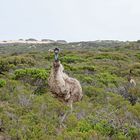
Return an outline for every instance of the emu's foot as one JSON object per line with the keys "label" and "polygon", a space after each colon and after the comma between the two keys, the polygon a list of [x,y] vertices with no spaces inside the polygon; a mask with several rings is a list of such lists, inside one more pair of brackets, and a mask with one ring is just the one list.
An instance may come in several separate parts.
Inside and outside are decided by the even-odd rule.
{"label": "emu's foot", "polygon": [[59,125],[56,129],[56,133],[57,135],[61,135],[64,130],[66,127],[64,124]]}
{"label": "emu's foot", "polygon": [[64,126],[64,121],[65,121],[69,114],[71,114],[71,110],[69,111],[68,111],[61,116],[60,121],[60,128],[66,128],[65,124]]}
{"label": "emu's foot", "polygon": [[66,127],[63,123],[59,125],[60,129],[65,128],[66,128]]}

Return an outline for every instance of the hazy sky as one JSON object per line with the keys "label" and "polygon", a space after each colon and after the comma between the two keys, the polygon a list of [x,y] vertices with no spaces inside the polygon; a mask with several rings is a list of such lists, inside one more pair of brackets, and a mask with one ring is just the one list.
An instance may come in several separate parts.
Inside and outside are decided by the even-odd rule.
{"label": "hazy sky", "polygon": [[42,39],[45,38],[57,40],[62,39],[69,41],[92,40],[106,39],[125,40],[135,40],[140,39],[140,0],[0,0],[0,40],[20,39],[21,38],[25,39],[30,38]]}

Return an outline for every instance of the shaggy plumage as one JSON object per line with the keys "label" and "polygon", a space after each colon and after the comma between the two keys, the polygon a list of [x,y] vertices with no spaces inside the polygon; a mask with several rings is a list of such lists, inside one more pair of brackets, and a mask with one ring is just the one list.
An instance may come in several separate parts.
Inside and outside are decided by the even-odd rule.
{"label": "shaggy plumage", "polygon": [[80,101],[82,98],[83,97],[82,90],[80,83],[77,79],[69,77],[68,75],[63,72],[64,71],[64,67],[63,66],[60,62],[61,61],[54,61],[51,71],[50,78],[49,76],[48,83],[51,91],[58,99],[67,104],[72,108],[72,103],[75,102]]}

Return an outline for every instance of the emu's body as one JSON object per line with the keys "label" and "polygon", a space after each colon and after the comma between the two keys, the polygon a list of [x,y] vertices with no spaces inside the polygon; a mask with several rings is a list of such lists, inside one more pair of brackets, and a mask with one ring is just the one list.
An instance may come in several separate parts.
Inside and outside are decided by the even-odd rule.
{"label": "emu's body", "polygon": [[51,71],[50,78],[49,76],[48,82],[51,92],[61,101],[67,104],[68,106],[69,104],[72,110],[72,103],[75,102],[80,101],[82,98],[83,97],[82,90],[81,86],[79,81],[75,79],[70,77],[66,74],[63,72],[64,68],[62,64],[61,65],[60,61],[54,61]]}
{"label": "emu's body", "polygon": [[[129,85],[131,88],[134,87],[136,87],[136,83],[134,79],[133,79],[131,75],[129,75],[127,79],[128,79]],[[130,72],[130,74],[131,74],[131,73]]]}
{"label": "emu's body", "polygon": [[132,74],[133,69],[130,69],[128,79],[129,82],[131,87],[136,87],[136,83],[134,79],[132,77],[133,72]]}
{"label": "emu's body", "polygon": [[132,79],[129,81],[132,87],[136,87],[136,83],[134,79]]}

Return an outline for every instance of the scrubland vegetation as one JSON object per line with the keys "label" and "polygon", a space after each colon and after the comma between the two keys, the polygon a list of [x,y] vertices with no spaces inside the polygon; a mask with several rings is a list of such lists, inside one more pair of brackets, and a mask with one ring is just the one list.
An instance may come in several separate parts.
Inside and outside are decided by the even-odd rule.
{"label": "scrubland vegetation", "polygon": [[[34,47],[30,47],[30,44],[15,44],[11,46],[0,46],[0,105],[0,137],[5,137],[5,139],[18,140],[108,140],[106,139],[115,140],[140,140],[140,61],[140,44],[138,40],[137,42],[100,42],[96,43],[92,42],[82,43],[56,44],[47,44],[37,45]],[[60,54],[60,59],[65,68],[65,72],[69,75],[78,79],[82,85],[84,96],[82,101],[75,103],[73,112],[68,114],[62,127],[60,127],[60,121],[62,116],[70,109],[51,95],[47,82],[53,60],[53,54],[47,51],[48,49],[58,47],[61,49]],[[131,76],[135,79],[137,85],[134,87],[130,87],[127,79],[130,69],[132,70]]]}

